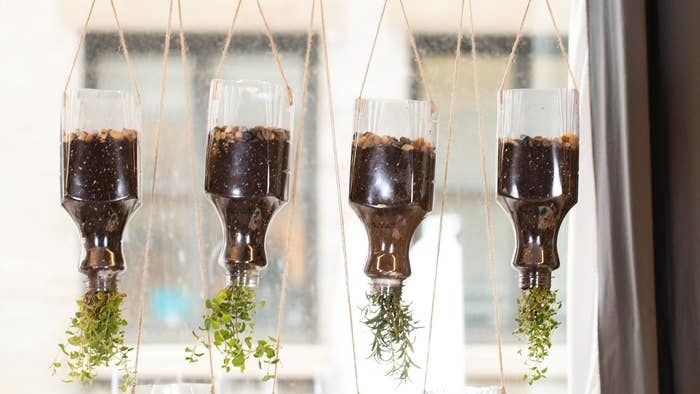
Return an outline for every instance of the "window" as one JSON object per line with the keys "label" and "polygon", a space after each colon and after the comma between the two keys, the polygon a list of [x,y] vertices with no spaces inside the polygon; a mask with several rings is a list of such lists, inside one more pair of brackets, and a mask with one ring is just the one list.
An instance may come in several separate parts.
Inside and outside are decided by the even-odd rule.
{"label": "window", "polygon": [[[161,129],[161,152],[156,189],[147,314],[145,318],[145,329],[161,333],[153,342],[168,343],[185,339],[177,329],[184,328],[185,333],[191,333],[193,323],[201,318],[200,278],[187,136],[183,78],[179,52],[179,39],[172,39],[164,119]],[[209,284],[213,291],[223,286],[224,269],[217,265],[222,237],[219,219],[202,193],[207,126],[206,119],[210,79],[219,60],[225,35],[188,34],[187,41],[193,101],[196,176],[203,220],[202,224]],[[314,260],[306,260],[294,254],[295,260],[290,262],[289,311],[286,322],[290,327],[287,339],[293,341],[311,342],[318,336],[314,307],[317,296],[314,289],[301,285],[315,278]],[[128,229],[129,244],[127,257],[131,270],[121,279],[130,295],[139,293],[154,158],[155,132],[145,132],[141,143],[143,176],[143,206]],[[278,76],[268,53],[268,42],[265,35],[237,34],[221,77],[245,79],[277,80]],[[116,36],[107,34],[90,34],[86,40],[86,86],[116,90],[128,75],[121,56],[112,49],[119,44]],[[277,317],[280,270],[286,232],[284,216],[290,213],[283,210],[271,230],[268,242],[271,269],[267,270],[258,295],[270,303],[262,311],[259,329],[274,332]],[[144,97],[158,97],[160,91],[163,36],[141,34],[127,36],[133,60]],[[276,37],[285,64],[285,69],[296,92],[301,91],[306,38],[300,35]],[[155,130],[158,113],[158,103],[143,101],[143,130]],[[306,234],[305,228],[313,226],[314,213],[304,212],[310,207],[300,206],[297,215],[308,220],[296,220],[295,233]],[[312,174],[300,187],[300,200],[307,198],[314,186]],[[313,126],[315,107],[312,101],[307,109],[309,135],[317,131]],[[130,321],[137,321],[138,299],[133,297],[126,309],[132,313]],[[305,153],[312,156],[314,151],[305,146]],[[297,119],[301,109],[297,106]]]}
{"label": "window", "polygon": [[[268,304],[258,312],[258,333],[275,335],[283,263],[290,265],[283,330],[283,365],[280,371],[280,393],[342,393],[352,385],[351,357],[332,156],[322,54],[317,31],[314,37],[309,88],[304,124],[298,199],[292,232],[292,259],[285,261],[289,207],[280,211],[271,225],[267,242],[268,262],[258,294]],[[184,347],[193,343],[192,333],[201,319],[200,280],[185,111],[183,71],[179,54],[179,38],[172,36],[155,209],[141,370],[143,382],[208,381],[206,363],[190,366],[184,360]],[[460,311],[437,324],[455,337],[434,338],[430,375],[437,379],[450,371],[449,364],[459,366],[454,385],[488,385],[497,382],[497,367],[476,123],[468,38],[464,42],[447,197],[440,296],[460,301],[440,303]],[[417,231],[411,256],[414,273],[405,286],[424,328],[418,332],[416,362],[424,364],[427,317],[432,280],[436,229],[448,126],[450,94],[455,40],[456,8],[434,6],[426,2],[409,2],[408,8],[440,115],[435,204],[431,215]],[[166,5],[117,4],[143,97],[142,168],[142,205],[129,224],[124,244],[129,269],[121,278],[121,286],[128,294],[126,312],[130,323],[128,337],[134,339],[153,163],[154,132],[158,110]],[[194,126],[196,185],[201,206],[208,285],[210,293],[223,286],[224,269],[217,265],[222,234],[218,218],[202,191],[208,91],[232,11],[228,2],[192,2],[184,8]],[[353,110],[381,2],[328,1],[329,38],[343,198],[346,202]],[[80,275],[75,269],[79,252],[72,224],[53,196],[36,204],[52,207],[38,236],[55,240],[46,259],[56,260],[40,282],[48,293],[57,293],[41,331],[52,333],[30,362],[48,365],[80,289]],[[508,0],[497,0],[475,6],[481,96],[491,189],[495,181],[496,92],[522,9]],[[424,98],[397,5],[391,3],[370,71],[365,97]],[[125,90],[130,84],[107,4],[98,4],[79,65],[75,86]],[[543,7],[535,6],[508,85],[515,87],[565,86],[566,72]],[[509,394],[529,392],[526,384],[520,381],[521,367],[512,333],[518,275],[510,266],[513,243],[510,223],[492,198],[499,292]],[[247,1],[221,77],[232,79],[280,80],[254,5]],[[296,121],[302,116],[300,100],[308,17],[308,3],[269,1],[264,2],[281,53],[283,65],[296,95]],[[362,392],[383,374],[369,359],[364,327],[357,322],[367,283],[362,271],[367,247],[364,230],[348,205],[344,204],[358,357]],[[52,10],[37,18],[35,36],[56,35],[60,43],[55,67],[45,70],[52,90],[60,91],[76,40],[85,4],[39,0]],[[566,386],[565,353],[566,327],[557,329],[550,379],[536,386],[536,392],[564,393]],[[223,392],[250,393],[267,392],[253,375],[217,374]],[[36,179],[49,184],[57,179],[58,163],[54,145],[46,144],[41,164],[48,168]],[[59,101],[47,101],[45,111],[36,113],[37,123],[47,130],[55,125]],[[81,392],[78,388],[49,377],[35,391],[62,393]],[[566,263],[557,271],[555,285],[563,302],[566,298]],[[555,13],[566,31],[567,2],[557,2]],[[93,393],[110,392],[109,373],[97,382]],[[16,67],[10,71],[20,79],[31,80],[36,72]],[[424,369],[414,370],[414,386],[396,391],[407,392],[422,384]],[[560,254],[565,261],[567,236],[564,228],[559,238]],[[15,298],[25,290],[18,284],[1,292]],[[27,17],[39,14],[15,4],[8,7]],[[13,335],[26,347],[33,331]],[[20,393],[24,387],[18,377],[7,391]],[[389,380],[381,390],[392,391],[397,385]],[[17,248],[31,247],[27,241],[17,241]],[[23,367],[39,375],[34,365]],[[557,317],[566,322],[564,308]],[[439,352],[452,346],[451,355]],[[460,275],[450,275],[450,269],[460,270]],[[20,150],[7,156],[29,154]],[[10,124],[19,129],[22,119]],[[8,25],[23,28],[19,21]]]}

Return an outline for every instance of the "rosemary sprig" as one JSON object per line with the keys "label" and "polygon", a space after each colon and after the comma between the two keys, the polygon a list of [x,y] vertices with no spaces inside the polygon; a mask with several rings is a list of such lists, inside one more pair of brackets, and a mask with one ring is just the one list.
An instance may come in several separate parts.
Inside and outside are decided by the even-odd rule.
{"label": "rosemary sprig", "polygon": [[92,384],[96,374],[95,369],[101,366],[109,367],[110,363],[122,370],[121,384],[118,389],[123,392],[134,383],[134,373],[128,368],[128,354],[133,348],[124,345],[125,329],[127,322],[121,315],[121,306],[127,294],[115,292],[103,292],[89,291],[77,302],[78,310],[72,318],[70,325],[66,332],[68,336],[66,342],[58,345],[61,353],[68,359],[64,362],[54,361],[51,365],[51,370],[54,375],[65,365],[68,369],[68,374],[63,382],[70,382],[77,381],[84,384]]}
{"label": "rosemary sprig", "polygon": [[197,341],[195,346],[185,348],[186,360],[192,363],[197,362],[205,353],[197,351],[197,345],[208,346],[206,339],[206,332],[211,331],[212,344],[224,355],[221,367],[228,372],[237,367],[243,374],[246,368],[246,363],[251,357],[256,360],[261,370],[265,364],[266,372],[262,380],[266,381],[272,379],[271,367],[279,362],[276,352],[276,338],[272,337],[257,340],[253,339],[255,325],[253,321],[258,306],[264,307],[265,301],[255,302],[255,290],[245,286],[228,286],[211,299],[205,301],[206,312],[203,318],[203,326],[198,328],[199,333],[193,330],[193,334]]}
{"label": "rosemary sprig", "polygon": [[373,335],[370,357],[381,363],[389,365],[387,376],[391,376],[403,383],[409,380],[410,368],[418,365],[412,360],[413,346],[415,339],[413,335],[414,330],[418,328],[417,323],[413,318],[410,306],[402,302],[400,296],[390,295],[378,295],[367,293],[369,303],[361,309],[362,321],[371,331]]}
{"label": "rosemary sprig", "polygon": [[531,289],[523,291],[517,302],[518,308],[517,327],[513,333],[522,340],[528,343],[526,356],[523,348],[519,349],[518,354],[525,357],[525,364],[528,370],[522,377],[531,385],[536,381],[546,377],[547,368],[540,365],[549,354],[552,343],[552,333],[560,324],[556,319],[556,315],[562,305],[557,299],[557,290],[551,291],[546,288],[535,287]]}

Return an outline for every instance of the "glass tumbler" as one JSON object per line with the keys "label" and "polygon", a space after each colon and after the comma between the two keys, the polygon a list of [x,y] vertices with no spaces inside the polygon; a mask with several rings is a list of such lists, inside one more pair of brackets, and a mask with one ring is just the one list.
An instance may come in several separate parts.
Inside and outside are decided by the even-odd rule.
{"label": "glass tumbler", "polygon": [[535,287],[550,288],[552,271],[561,266],[557,249],[557,236],[566,213],[576,204],[578,196],[579,134],[578,94],[574,89],[514,89],[505,91],[498,110],[498,166],[497,201],[510,216],[515,233],[516,245],[512,264],[519,272],[521,290],[530,289]]}
{"label": "glass tumbler", "polygon": [[122,251],[122,237],[127,221],[139,205],[140,188],[139,133],[141,126],[141,109],[135,95],[120,91],[89,89],[75,89],[66,93],[62,115],[61,140],[61,179],[62,205],[77,225],[83,242],[83,249],[79,269],[87,278],[87,291],[115,291],[118,273],[126,269]]}
{"label": "glass tumbler", "polygon": [[218,79],[211,81],[208,122],[208,138],[205,169],[205,190],[217,211],[223,227],[224,241],[220,263],[228,271],[228,285],[257,287],[261,270],[266,266],[265,239],[268,226],[274,214],[288,198],[289,160],[291,132],[294,108],[288,101],[286,86],[260,81],[235,81]]}
{"label": "glass tumbler", "polygon": [[369,252],[364,271],[371,281],[372,292],[377,295],[386,294],[401,295],[402,281],[410,276],[409,245],[415,230],[433,206],[435,163],[435,146],[437,130],[437,115],[431,111],[431,105],[427,101],[359,99],[355,102],[354,133],[351,159],[349,197],[351,206],[364,225],[369,239]]}

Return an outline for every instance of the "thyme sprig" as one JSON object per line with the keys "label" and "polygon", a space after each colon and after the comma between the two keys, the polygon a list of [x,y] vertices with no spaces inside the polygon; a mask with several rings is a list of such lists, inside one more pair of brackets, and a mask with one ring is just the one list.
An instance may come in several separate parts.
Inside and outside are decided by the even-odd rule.
{"label": "thyme sprig", "polygon": [[185,348],[186,360],[192,363],[196,362],[205,354],[197,349],[199,344],[208,347],[206,336],[210,331],[212,343],[223,355],[221,367],[228,372],[237,367],[242,373],[246,371],[246,362],[251,358],[257,360],[258,367],[262,370],[265,365],[266,374],[261,380],[266,381],[272,379],[271,367],[279,362],[276,350],[276,337],[253,340],[255,324],[253,320],[258,306],[264,307],[265,301],[256,302],[256,290],[245,286],[232,286],[225,288],[214,297],[205,301],[206,310],[203,319],[203,325],[192,333],[198,342],[195,346]]}
{"label": "thyme sprig", "polygon": [[543,361],[549,354],[552,343],[552,333],[560,324],[556,319],[556,315],[562,305],[557,299],[557,291],[539,287],[523,291],[517,302],[518,308],[517,327],[513,333],[522,340],[528,343],[526,355],[524,348],[518,349],[518,354],[525,357],[525,364],[528,370],[522,377],[531,385],[536,381],[546,377],[547,367],[542,367]]}
{"label": "thyme sprig", "polygon": [[413,345],[415,341],[414,332],[419,327],[413,317],[410,305],[402,302],[400,297],[392,294],[385,294],[379,295],[368,293],[367,298],[369,303],[361,309],[362,321],[371,331],[373,336],[369,358],[372,358],[378,362],[389,365],[386,375],[391,376],[403,383],[409,380],[409,374],[411,367],[418,367],[412,358],[413,350]]}
{"label": "thyme sprig", "polygon": [[128,354],[133,348],[124,345],[125,329],[127,322],[122,316],[121,307],[126,294],[117,292],[88,291],[77,303],[79,309],[71,319],[70,326],[65,332],[68,336],[66,342],[58,345],[61,354],[68,359],[63,362],[55,360],[50,367],[54,375],[65,365],[68,369],[68,374],[64,381],[69,382],[77,381],[84,384],[92,384],[96,374],[96,368],[103,366],[107,367],[111,364],[120,368],[122,375],[119,390],[123,392],[134,383],[134,372],[128,368]]}

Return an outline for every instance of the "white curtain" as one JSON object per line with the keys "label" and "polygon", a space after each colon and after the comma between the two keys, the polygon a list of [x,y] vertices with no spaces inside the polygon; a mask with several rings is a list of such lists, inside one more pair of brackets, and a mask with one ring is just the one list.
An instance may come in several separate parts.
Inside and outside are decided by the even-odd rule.
{"label": "white curtain", "polygon": [[568,299],[567,303],[568,329],[567,333],[568,351],[568,394],[600,394],[598,355],[597,320],[597,245],[596,232],[597,226],[595,188],[593,165],[590,102],[588,42],[588,24],[586,10],[586,0],[572,0],[571,5],[569,43],[569,57],[580,91],[580,140],[579,201],[571,214],[569,226],[568,269]]}

